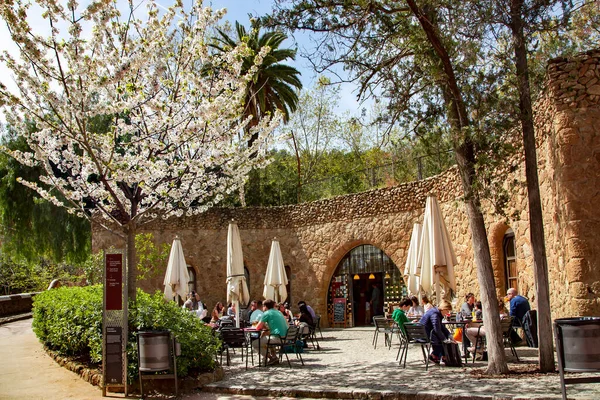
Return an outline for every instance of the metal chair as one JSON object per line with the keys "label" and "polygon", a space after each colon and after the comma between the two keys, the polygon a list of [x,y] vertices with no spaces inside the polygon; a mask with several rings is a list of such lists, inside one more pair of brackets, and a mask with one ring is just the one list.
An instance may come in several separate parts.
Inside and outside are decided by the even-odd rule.
{"label": "metal chair", "polygon": [[[278,349],[279,356],[279,362],[282,362],[283,356],[284,354],[290,368],[292,367],[288,354],[288,353],[283,350],[290,347],[296,354],[296,357],[300,359],[303,366],[304,363],[298,347],[297,341],[299,340],[299,331],[298,327],[294,326],[289,328],[285,336],[270,335],[267,344],[267,353],[270,348]],[[271,342],[272,338],[278,338],[280,340]],[[268,357],[265,357],[265,367],[267,364]]]}
{"label": "metal chair", "polygon": [[[513,328],[513,317],[508,317],[500,320],[501,324],[503,343],[504,348],[509,347],[513,356],[515,356],[518,362],[520,361],[518,355],[514,346],[512,342]],[[474,363],[476,359],[477,354],[477,350],[485,345],[486,340],[485,335],[480,334],[483,325],[481,325],[478,330],[476,341],[474,347],[473,358],[472,362]]]}
{"label": "metal chair", "polygon": [[252,365],[254,365],[253,356],[246,334],[242,328],[228,327],[224,327],[220,332],[223,343],[223,347],[221,350],[221,365],[222,363],[223,352],[226,352],[227,365],[230,366],[230,355],[229,350],[232,349],[235,353],[235,349],[241,349],[242,363],[244,359],[244,349],[246,352],[246,370],[248,367],[248,358],[252,357]]}
{"label": "metal chair", "polygon": [[323,339],[322,333],[320,325],[321,317],[320,315],[316,315],[317,318],[315,322],[315,330],[318,330],[321,338],[322,341]]}
{"label": "metal chair", "polygon": [[[309,325],[309,333],[307,338],[310,340],[312,345],[314,349],[319,350],[321,349],[316,335],[316,331],[317,327],[320,322],[320,318],[318,317],[317,316],[317,321],[313,326]],[[316,341],[316,345],[315,347],[315,343]]]}
{"label": "metal chair", "polygon": [[[400,359],[400,365],[403,364],[403,368],[406,368],[406,363],[408,351],[408,344],[420,345],[425,364],[426,371],[428,370],[429,358],[429,354],[431,347],[431,338],[427,335],[426,331],[425,326],[419,323],[415,323],[413,324],[404,324],[406,335],[407,342],[405,351],[403,353],[404,360]],[[431,334],[434,334],[433,330]]]}
{"label": "metal chair", "polygon": [[385,344],[389,348],[391,348],[391,339],[393,334],[392,327],[389,322],[385,317],[379,316],[374,316],[373,321],[375,326],[375,330],[373,340],[374,349],[376,349],[379,334],[382,333],[384,334]]}

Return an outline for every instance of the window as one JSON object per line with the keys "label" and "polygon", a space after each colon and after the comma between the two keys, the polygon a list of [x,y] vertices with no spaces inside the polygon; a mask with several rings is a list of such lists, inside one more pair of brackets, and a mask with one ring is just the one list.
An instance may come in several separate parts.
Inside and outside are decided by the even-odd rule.
{"label": "window", "polygon": [[[250,301],[252,300],[250,288],[251,287],[250,282],[250,274],[248,268],[244,266],[244,273],[248,290],[249,297]],[[240,306],[245,308],[246,307],[249,305],[240,303]]]}
{"label": "window", "polygon": [[290,267],[286,265],[285,268],[286,275],[288,279],[288,282],[286,286],[287,294],[287,298],[285,301],[289,303],[291,307],[292,302],[291,301],[291,269]]}
{"label": "window", "polygon": [[188,285],[188,293],[193,292],[191,291],[196,291],[196,274],[194,268],[189,265],[187,266],[189,278]]}
{"label": "window", "polygon": [[516,253],[514,232],[510,228],[505,235],[503,241],[503,248],[505,264],[506,289],[513,288],[519,290],[518,285],[518,277],[516,261],[517,261]]}

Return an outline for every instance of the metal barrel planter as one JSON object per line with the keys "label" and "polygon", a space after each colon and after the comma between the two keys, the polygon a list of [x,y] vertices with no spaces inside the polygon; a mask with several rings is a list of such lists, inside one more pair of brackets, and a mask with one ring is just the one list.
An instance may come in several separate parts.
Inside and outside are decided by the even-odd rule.
{"label": "metal barrel planter", "polygon": [[600,376],[596,377],[587,377],[565,378],[565,372],[600,372],[600,317],[577,317],[573,318],[563,318],[554,320],[554,330],[562,393],[563,399],[567,399],[565,384],[584,383],[596,383],[600,382]]}

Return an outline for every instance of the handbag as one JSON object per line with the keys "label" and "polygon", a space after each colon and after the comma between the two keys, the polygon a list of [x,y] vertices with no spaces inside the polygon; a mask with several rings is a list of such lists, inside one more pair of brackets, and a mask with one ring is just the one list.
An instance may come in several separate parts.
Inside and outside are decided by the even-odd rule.
{"label": "handbag", "polygon": [[460,328],[455,328],[453,334],[453,339],[457,342],[462,342],[463,334],[463,328],[458,327]]}
{"label": "handbag", "polygon": [[459,348],[458,343],[452,340],[447,340],[442,343],[445,359],[445,365],[449,367],[462,367],[462,361],[461,354]]}

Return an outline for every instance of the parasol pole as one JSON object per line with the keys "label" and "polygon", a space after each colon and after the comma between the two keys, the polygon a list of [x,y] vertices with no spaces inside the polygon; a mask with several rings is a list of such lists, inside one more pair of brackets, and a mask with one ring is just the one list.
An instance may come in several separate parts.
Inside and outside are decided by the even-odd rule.
{"label": "parasol pole", "polygon": [[237,328],[240,328],[239,309],[239,303],[238,296],[236,295],[234,295],[233,305],[235,310],[235,314],[234,319],[235,317],[235,323]]}

